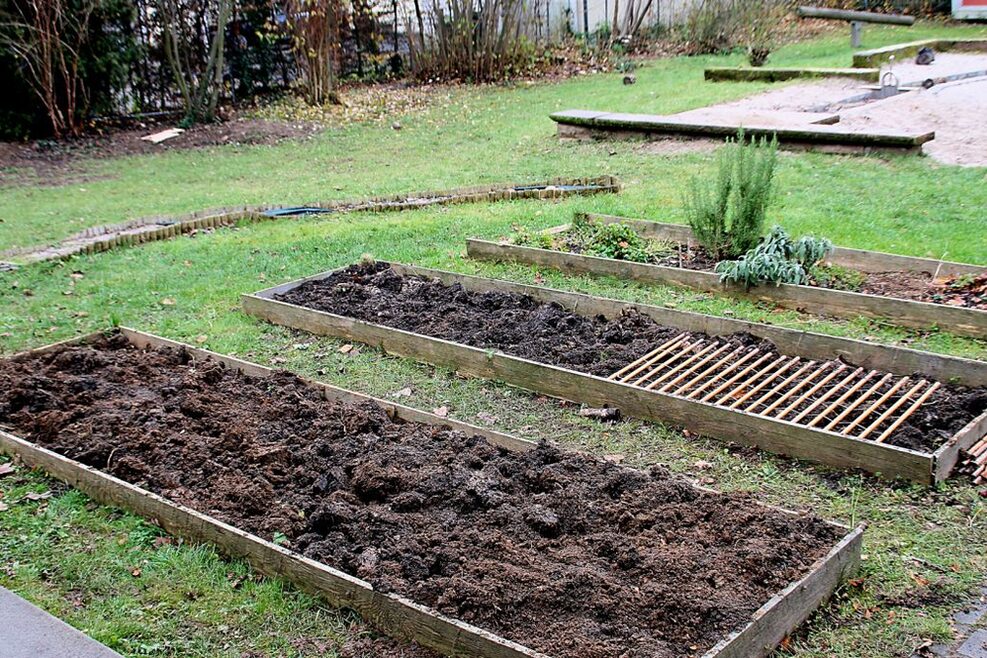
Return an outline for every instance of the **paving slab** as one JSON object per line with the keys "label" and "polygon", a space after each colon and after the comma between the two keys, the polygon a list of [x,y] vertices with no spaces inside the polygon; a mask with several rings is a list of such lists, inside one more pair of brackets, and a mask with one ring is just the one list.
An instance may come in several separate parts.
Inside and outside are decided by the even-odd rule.
{"label": "paving slab", "polygon": [[9,591],[0,586],[0,655],[4,658],[121,658],[119,654]]}

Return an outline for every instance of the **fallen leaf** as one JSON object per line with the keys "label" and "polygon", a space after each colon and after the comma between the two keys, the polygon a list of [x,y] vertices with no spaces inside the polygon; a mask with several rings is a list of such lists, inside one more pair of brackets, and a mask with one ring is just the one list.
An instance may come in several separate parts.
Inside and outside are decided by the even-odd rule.
{"label": "fallen leaf", "polygon": [[338,351],[343,354],[346,354],[352,351],[354,347],[352,344],[348,344],[341,346]]}
{"label": "fallen leaf", "polygon": [[930,581],[926,578],[920,575],[914,573],[910,573],[910,577],[912,578],[915,583],[921,587],[925,587],[928,586]]}
{"label": "fallen leaf", "polygon": [[0,464],[0,477],[1,477],[15,473],[15,469],[9,462],[4,464]]}
{"label": "fallen leaf", "polygon": [[609,454],[604,456],[604,460],[611,463],[618,464],[622,463],[625,459],[625,455],[621,454]]}
{"label": "fallen leaf", "polygon": [[170,545],[174,543],[173,539],[170,537],[164,536],[160,536],[155,538],[151,545],[155,548],[160,548],[166,545]]}
{"label": "fallen leaf", "polygon": [[134,577],[140,577],[142,573],[141,569],[137,567],[136,567],[131,570],[131,575]]}
{"label": "fallen leaf", "polygon": [[71,278],[75,280],[79,280],[84,278],[84,273],[81,271],[75,271],[70,274]]}
{"label": "fallen leaf", "polygon": [[206,343],[208,339],[208,335],[203,334],[196,336],[196,342],[200,344]]}
{"label": "fallen leaf", "polygon": [[283,357],[275,356],[270,359],[270,363],[273,364],[281,364],[286,363],[287,359]]}
{"label": "fallen leaf", "polygon": [[494,425],[500,418],[487,412],[482,411],[477,413],[477,418],[484,422],[485,424],[490,425]]}
{"label": "fallen leaf", "polygon": [[392,397],[398,397],[396,398],[404,397],[408,397],[412,396],[413,392],[410,387],[406,387],[399,390],[394,393]]}
{"label": "fallen leaf", "polygon": [[32,501],[38,501],[48,499],[52,495],[50,491],[47,491],[42,493],[30,492],[25,495],[25,499]]}
{"label": "fallen leaf", "polygon": [[694,467],[699,470],[707,470],[713,467],[713,463],[704,460],[700,460],[694,463]]}
{"label": "fallen leaf", "polygon": [[159,303],[163,306],[174,306],[176,305],[176,301],[174,299],[170,298],[162,298]]}
{"label": "fallen leaf", "polygon": [[449,411],[446,406],[442,406],[437,408],[433,409],[433,414],[440,417],[447,417]]}
{"label": "fallen leaf", "polygon": [[0,512],[7,511],[9,508],[9,506],[3,503],[0,503]]}

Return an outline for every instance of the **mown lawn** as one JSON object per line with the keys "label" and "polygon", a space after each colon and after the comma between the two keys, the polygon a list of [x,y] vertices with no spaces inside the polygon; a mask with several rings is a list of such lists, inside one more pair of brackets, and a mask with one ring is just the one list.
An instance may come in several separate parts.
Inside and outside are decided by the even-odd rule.
{"label": "mown lawn", "polygon": [[[268,147],[218,149],[94,163],[92,182],[64,187],[0,188],[0,247],[47,242],[87,226],[145,215],[238,203],[293,202],[562,175],[618,174],[628,187],[620,196],[462,206],[392,214],[358,214],[257,224],[0,274],[0,352],[8,353],[120,323],[267,363],[386,398],[409,386],[414,394],[400,401],[426,409],[447,406],[454,417],[600,454],[621,454],[633,465],[660,463],[722,489],[753,491],[761,501],[814,512],[837,521],[869,524],[861,579],[846,587],[784,650],[784,655],[857,657],[906,656],[925,639],[949,638],[948,613],[983,579],[987,566],[987,521],[984,500],[969,482],[957,479],[933,490],[889,483],[749,451],[738,451],[652,423],[599,424],[579,417],[571,406],[364,349],[339,353],[341,343],[265,325],[239,311],[239,294],[355,261],[363,255],[532,282],[538,277],[545,285],[764,321],[987,359],[987,344],[937,333],[917,334],[870,322],[834,322],[674,289],[468,262],[463,257],[466,236],[505,236],[516,222],[537,228],[562,223],[581,210],[680,220],[680,195],[688,177],[711,169],[714,155],[656,156],[630,144],[559,144],[545,114],[562,107],[613,107],[662,112],[689,108],[758,91],[759,84],[700,84],[702,66],[731,57],[659,61],[639,70],[638,85],[623,87],[617,75],[590,76],[558,84],[455,92],[453,102],[402,121],[402,131],[371,124],[328,133],[312,141]],[[0,582],[129,656],[333,656],[344,638],[367,630],[352,619],[278,582],[254,577],[244,565],[223,561],[207,548],[175,544],[140,519],[103,507],[24,469],[0,479],[0,552],[4,556]],[[987,263],[987,170],[939,166],[924,159],[783,155],[774,218],[796,232],[814,232],[844,245]],[[839,64],[849,60],[843,33],[779,52],[775,63]],[[945,29],[924,25],[910,30],[866,28],[867,47],[941,33]],[[48,490],[53,497],[31,502],[24,494]],[[985,35],[984,28],[962,28],[964,33]]]}

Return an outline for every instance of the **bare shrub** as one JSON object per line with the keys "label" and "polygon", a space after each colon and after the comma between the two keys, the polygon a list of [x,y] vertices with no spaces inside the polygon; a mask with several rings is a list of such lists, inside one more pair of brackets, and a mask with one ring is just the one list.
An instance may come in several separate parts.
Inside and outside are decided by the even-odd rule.
{"label": "bare shrub", "polygon": [[290,37],[298,76],[297,83],[306,101],[312,105],[321,105],[329,101],[337,101],[334,91],[336,62],[340,41],[340,21],[343,4],[338,0],[286,0],[286,28]]}
{"label": "bare shrub", "polygon": [[81,66],[83,48],[90,34],[90,21],[99,4],[99,0],[85,0],[81,2],[66,0],[52,0],[36,1],[14,0],[4,4],[0,12],[0,45],[10,50],[23,67],[28,83],[43,105],[54,136],[78,135],[83,128],[84,111],[88,105],[88,95]]}
{"label": "bare shrub", "polygon": [[[523,0],[433,0],[423,8],[419,1],[415,1],[415,17],[417,24],[417,38],[409,38],[411,71],[419,79],[455,79],[483,82],[503,79],[529,68],[534,60],[534,47],[526,32],[526,23],[533,18],[528,4]],[[409,25],[409,35],[414,27]]]}

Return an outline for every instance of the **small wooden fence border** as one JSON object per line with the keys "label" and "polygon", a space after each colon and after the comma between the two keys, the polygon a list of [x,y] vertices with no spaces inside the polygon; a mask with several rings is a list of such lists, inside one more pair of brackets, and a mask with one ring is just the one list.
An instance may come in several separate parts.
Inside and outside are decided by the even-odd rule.
{"label": "small wooden fence border", "polygon": [[[242,222],[265,221],[278,218],[263,213],[294,207],[281,205],[255,205],[231,207],[196,212],[173,217],[149,217],[113,225],[94,227],[69,237],[54,246],[11,249],[0,253],[0,258],[27,263],[63,259],[75,255],[96,253],[119,247],[172,238],[195,231],[229,226]],[[491,185],[378,197],[354,201],[333,201],[308,204],[304,207],[321,209],[332,213],[401,211],[431,206],[527,199],[556,199],[568,196],[620,192],[620,181],[611,175],[602,177],[571,179],[559,178],[537,183]]]}
{"label": "small wooden fence border", "polygon": [[[119,507],[151,520],[172,534],[194,541],[213,544],[227,556],[246,559],[259,573],[291,581],[301,589],[326,599],[332,606],[350,608],[386,634],[404,640],[412,640],[448,656],[468,658],[549,658],[548,656],[394,594],[376,592],[371,584],[246,532],[8,433],[0,430],[0,451],[21,460],[25,465],[40,468],[103,504]],[[812,614],[859,565],[864,525],[852,529],[832,523],[844,535],[827,554],[815,562],[805,576],[774,595],[754,613],[747,624],[733,632],[704,654],[703,658],[744,658],[765,656]],[[318,382],[304,380],[329,399],[351,402],[371,401],[382,406],[390,416],[408,421],[446,426],[485,438],[510,450],[530,450],[534,443]],[[123,327],[122,332],[136,346],[171,346],[187,350],[195,359],[213,359],[249,375],[264,377],[272,375],[273,369]],[[93,340],[99,333],[33,350],[37,353],[53,350],[63,345]],[[797,513],[771,508],[789,514]]]}
{"label": "small wooden fence border", "polygon": [[[241,297],[246,313],[282,326],[365,343],[390,353],[457,370],[463,374],[502,381],[511,385],[587,405],[617,407],[629,416],[679,425],[693,432],[839,468],[860,469],[892,479],[903,478],[925,485],[947,479],[962,452],[987,433],[987,412],[975,419],[932,454],[846,436],[643,389],[577,371],[316,310],[275,300],[274,296],[293,289],[305,281],[327,278],[334,270]],[[934,379],[976,386],[987,385],[987,363],[744,322],[498,280],[392,263],[391,268],[399,275],[434,277],[447,285],[458,284],[472,291],[494,291],[527,295],[540,302],[558,304],[581,315],[615,317],[632,308],[666,326],[713,335],[726,335],[744,331],[773,342],[783,354],[829,359],[839,356],[856,365],[907,376],[918,371]]]}
{"label": "small wooden fence border", "polygon": [[[987,337],[987,311],[912,300],[809,286],[787,284],[747,287],[722,283],[717,273],[632,262],[474,239],[467,240],[468,257],[480,260],[522,263],[553,268],[566,273],[602,275],[691,288],[735,298],[750,299],[804,312],[843,318],[869,317],[887,320],[903,327],[926,330],[936,328],[958,335],[982,339]],[[838,247],[826,260],[830,263],[866,272],[915,271],[943,275],[979,275],[987,273],[987,267]],[[690,227],[608,215],[586,214],[585,218],[595,223],[625,223],[645,238],[691,244],[698,243]],[[551,234],[566,231],[570,224],[546,230]]]}

